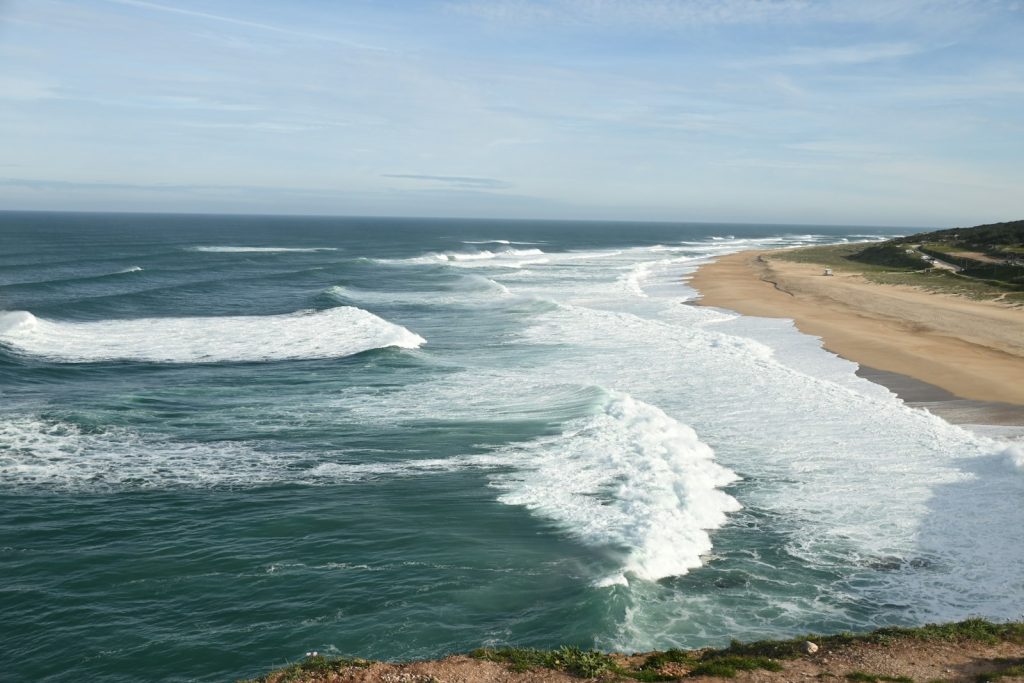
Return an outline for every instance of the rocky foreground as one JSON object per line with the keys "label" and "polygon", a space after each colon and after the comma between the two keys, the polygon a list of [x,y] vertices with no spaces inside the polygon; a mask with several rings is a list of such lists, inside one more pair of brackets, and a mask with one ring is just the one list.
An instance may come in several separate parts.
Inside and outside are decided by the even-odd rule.
{"label": "rocky foreground", "polygon": [[549,651],[515,648],[487,648],[439,660],[404,663],[389,663],[350,658],[327,658],[315,654],[296,664],[254,680],[264,683],[308,683],[337,682],[382,683],[456,683],[499,682],[508,683],[606,681],[697,681],[729,678],[741,682],[808,681],[815,679],[863,682],[998,681],[1024,681],[1024,623],[999,624],[975,619],[957,623],[909,629],[889,628],[866,634],[846,634],[744,644],[737,642],[721,650],[675,650],[627,655],[602,653],[567,647]]}

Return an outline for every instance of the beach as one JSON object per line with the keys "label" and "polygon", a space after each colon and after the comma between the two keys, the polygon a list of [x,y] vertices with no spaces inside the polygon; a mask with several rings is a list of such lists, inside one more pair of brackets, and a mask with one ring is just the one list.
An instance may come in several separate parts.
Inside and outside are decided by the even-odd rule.
{"label": "beach", "polygon": [[888,387],[908,401],[922,404],[961,423],[1024,424],[1024,309],[990,301],[979,301],[908,286],[872,283],[854,270],[837,271],[826,277],[822,266],[780,259],[781,250],[732,253],[698,269],[689,283],[700,292],[699,305],[724,308],[752,316],[792,319],[799,330],[821,338],[824,348],[862,366],[862,375]]}

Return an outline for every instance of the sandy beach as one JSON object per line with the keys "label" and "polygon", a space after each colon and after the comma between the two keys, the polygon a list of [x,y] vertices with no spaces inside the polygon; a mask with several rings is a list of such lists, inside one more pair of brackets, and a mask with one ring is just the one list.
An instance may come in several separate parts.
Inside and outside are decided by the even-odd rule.
{"label": "sandy beach", "polygon": [[[961,401],[957,408],[965,412],[957,422],[980,422],[970,409],[983,410],[990,417],[1001,414],[1001,418],[985,422],[1024,425],[1024,309],[989,301],[978,301],[951,295],[928,292],[911,286],[874,284],[855,272],[839,271],[827,278],[821,266],[778,259],[778,252],[747,251],[726,256],[699,269],[689,282],[702,294],[698,304],[729,309],[746,315],[791,318],[802,332],[820,337],[826,349],[864,366],[870,376],[909,400],[938,403],[960,398],[984,403],[972,406]],[[945,390],[932,397],[922,394],[920,384],[913,385],[917,396],[903,394],[895,373]]]}

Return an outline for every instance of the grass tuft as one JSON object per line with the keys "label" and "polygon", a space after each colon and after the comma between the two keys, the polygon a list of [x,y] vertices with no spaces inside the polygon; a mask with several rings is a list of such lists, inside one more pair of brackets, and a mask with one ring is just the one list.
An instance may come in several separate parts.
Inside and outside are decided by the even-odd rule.
{"label": "grass tuft", "polygon": [[366,668],[373,664],[371,660],[349,657],[326,657],[318,654],[318,656],[308,657],[302,661],[262,677],[254,679],[255,683],[286,683],[303,680],[306,674],[322,675],[332,673],[337,673],[350,668]]}
{"label": "grass tuft", "polygon": [[640,667],[643,670],[658,670],[671,663],[681,664],[687,666],[692,666],[697,662],[699,658],[696,653],[689,651],[674,648],[668,650],[651,654]]}
{"label": "grass tuft", "polygon": [[846,680],[862,683],[914,683],[913,679],[905,676],[897,677],[870,674],[858,671],[854,671],[846,675]]}
{"label": "grass tuft", "polygon": [[1024,664],[1017,664],[1007,667],[997,671],[978,675],[976,678],[977,683],[986,683],[993,682],[1006,677],[1024,677]]}
{"label": "grass tuft", "polygon": [[691,670],[689,676],[713,676],[727,678],[732,678],[740,671],[752,671],[757,670],[780,671],[783,667],[777,662],[766,657],[757,657],[730,655],[724,656],[712,657],[700,663]]}
{"label": "grass tuft", "polygon": [[607,654],[591,650],[586,650],[573,646],[563,646],[555,650],[547,651],[528,648],[481,648],[470,653],[472,657],[489,661],[505,663],[514,671],[521,672],[536,668],[545,668],[561,670],[576,676],[591,678],[609,672],[617,672],[619,668],[613,658]]}

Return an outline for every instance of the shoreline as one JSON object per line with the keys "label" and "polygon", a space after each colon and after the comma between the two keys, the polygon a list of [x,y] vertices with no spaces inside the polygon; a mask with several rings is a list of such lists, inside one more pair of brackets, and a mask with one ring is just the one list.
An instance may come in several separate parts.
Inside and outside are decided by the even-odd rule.
{"label": "shoreline", "polygon": [[942,388],[905,375],[858,364],[857,375],[871,382],[885,387],[902,399],[906,405],[917,408],[923,408],[949,422],[992,437],[1024,437],[1024,406],[1006,403],[968,399],[957,396]]}
{"label": "shoreline", "polygon": [[860,365],[856,374],[889,389],[911,406],[925,408],[951,423],[997,428],[983,431],[1013,431],[1011,427],[1024,427],[1024,311],[1003,305],[921,290],[913,287],[872,283],[853,270],[824,278],[821,266],[772,258],[782,250],[737,252],[701,266],[687,281],[700,295],[693,304],[727,309],[745,315],[791,319],[799,331],[820,338],[825,349]]}

